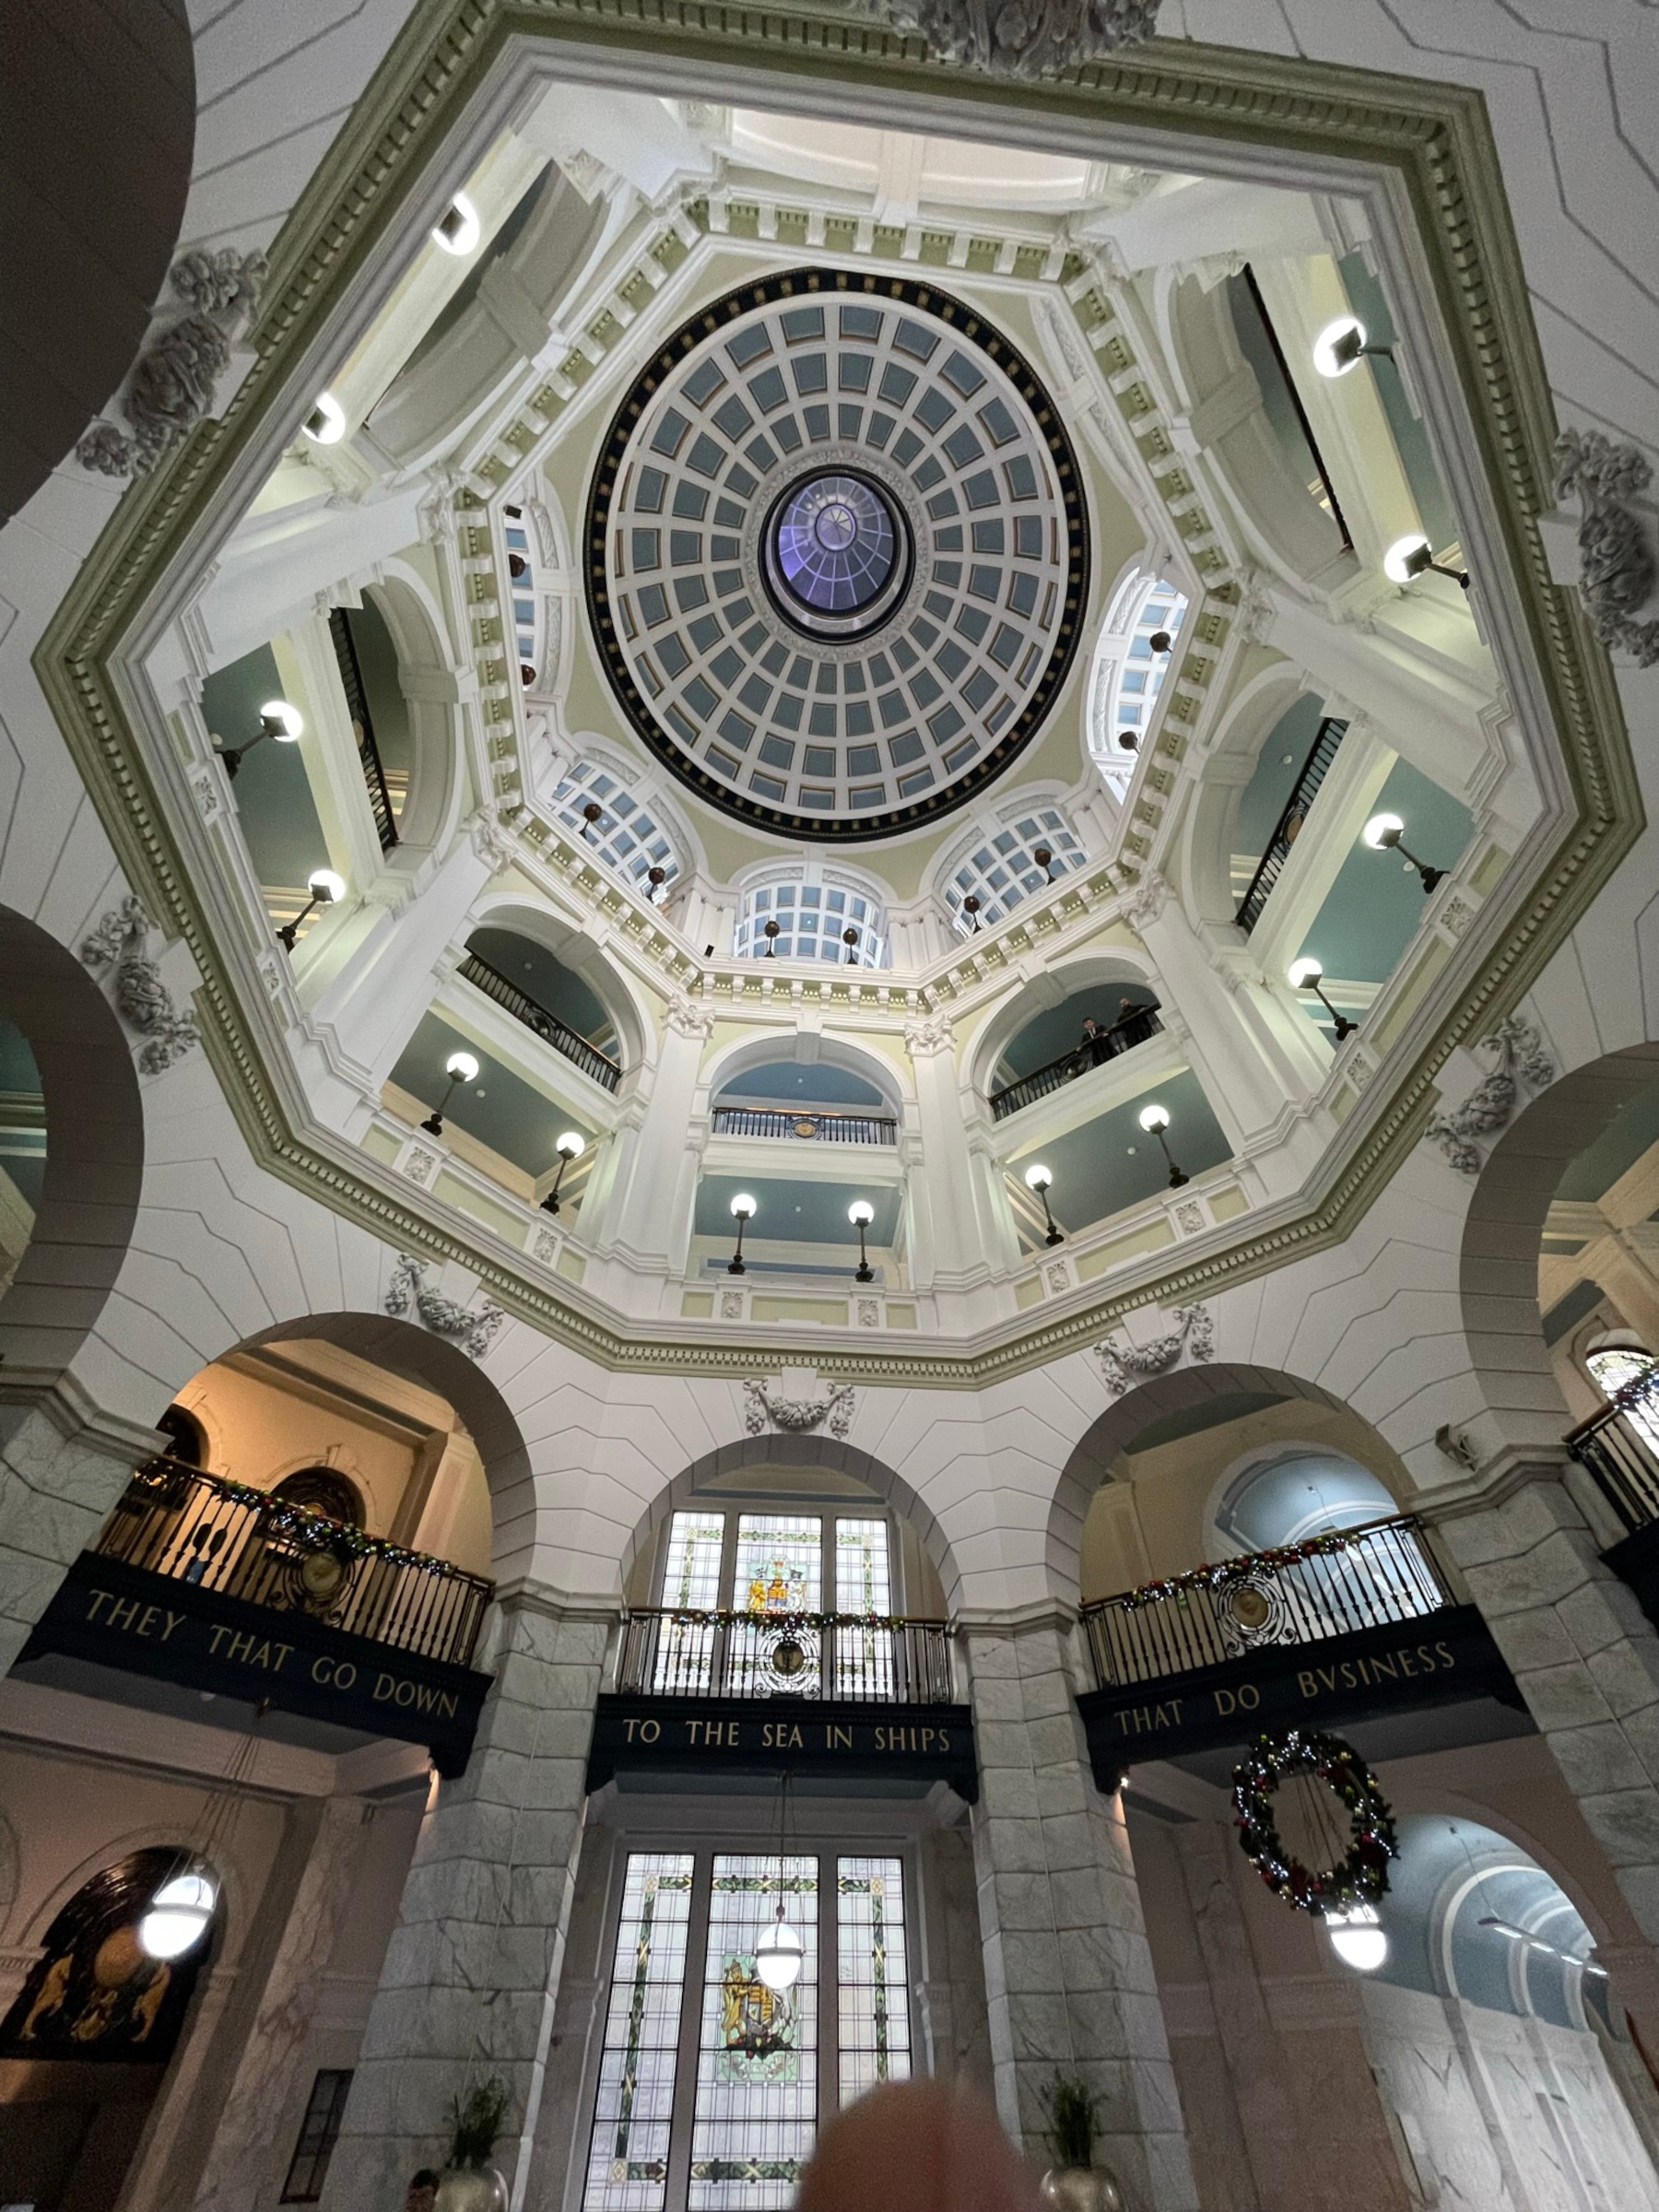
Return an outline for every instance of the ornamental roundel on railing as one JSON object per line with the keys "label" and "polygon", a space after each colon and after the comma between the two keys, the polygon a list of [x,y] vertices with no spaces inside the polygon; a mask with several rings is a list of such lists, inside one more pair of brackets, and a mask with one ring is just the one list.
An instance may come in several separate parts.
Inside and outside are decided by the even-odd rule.
{"label": "ornamental roundel on railing", "polygon": [[1088,580],[1088,528],[1078,465],[1050,396],[1018,350],[978,310],[929,284],[897,276],[806,268],[748,284],[700,310],[646,366],[610,426],[593,482],[586,525],[586,591],[595,640],[613,688],[635,728],[675,774],[722,810],[792,836],[822,841],[895,835],[966,802],[1032,740],[1056,698],[1075,656]]}

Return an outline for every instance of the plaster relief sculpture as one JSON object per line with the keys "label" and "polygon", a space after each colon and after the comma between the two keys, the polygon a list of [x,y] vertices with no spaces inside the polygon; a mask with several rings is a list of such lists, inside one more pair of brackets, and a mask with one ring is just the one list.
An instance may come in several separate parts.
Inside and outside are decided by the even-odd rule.
{"label": "plaster relief sculpture", "polygon": [[398,1255],[383,1301],[383,1309],[389,1316],[403,1317],[413,1312],[429,1331],[455,1342],[475,1359],[483,1358],[506,1317],[501,1309],[487,1299],[476,1312],[443,1297],[427,1285],[427,1264],[406,1255]]}
{"label": "plaster relief sculpture", "polygon": [[122,405],[131,433],[100,418],[87,429],[75,450],[83,465],[100,474],[127,477],[147,474],[212,410],[216,386],[230,363],[232,345],[251,322],[267,270],[263,253],[241,254],[230,249],[212,253],[197,249],[182,253],[171,271],[171,288],[188,311],[154,336],[140,356]]}
{"label": "plaster relief sculpture", "polygon": [[1170,897],[1170,886],[1162,876],[1149,872],[1134,888],[1125,893],[1123,902],[1124,916],[1138,933],[1156,923],[1164,911]]}
{"label": "plaster relief sculpture", "polygon": [[79,959],[95,974],[112,970],[114,1005],[126,1024],[147,1040],[137,1054],[140,1072],[151,1075],[161,1073],[200,1042],[194,1014],[178,1012],[171,991],[161,980],[158,963],[147,952],[148,939],[157,929],[138,898],[130,895],[117,907],[108,911],[80,945]]}
{"label": "plaster relief sculpture", "polygon": [[916,0],[913,8],[895,7],[897,21],[914,20],[931,51],[943,62],[1000,76],[1030,80],[1068,70],[1151,37],[1161,0]]}
{"label": "plaster relief sculpture", "polygon": [[747,1434],[759,1435],[770,1426],[790,1432],[805,1432],[823,1425],[833,1438],[844,1439],[848,1434],[855,1406],[855,1395],[850,1384],[834,1387],[822,1395],[806,1399],[789,1399],[772,1392],[759,1379],[745,1381],[745,1425]]}
{"label": "plaster relief sculpture", "polygon": [[907,1051],[912,1058],[920,1054],[950,1050],[953,1044],[953,1030],[948,1016],[940,1014],[907,1023],[904,1033]]}
{"label": "plaster relief sculpture", "polygon": [[1121,1345],[1108,1338],[1095,1347],[1110,1390],[1120,1395],[1136,1383],[1174,1367],[1186,1350],[1194,1363],[1208,1362],[1214,1356],[1213,1320],[1203,1304],[1171,1309],[1178,1326],[1143,1346]]}
{"label": "plaster relief sculpture", "polygon": [[706,1040],[712,1032],[716,1018],[714,1009],[693,1001],[684,992],[677,992],[670,1003],[667,1017],[668,1027],[677,1033],[692,1040]]}
{"label": "plaster relief sculpture", "polygon": [[1539,1031],[1516,1015],[1508,1018],[1476,1049],[1497,1056],[1497,1065],[1453,1112],[1435,1114],[1427,1124],[1426,1136],[1439,1146],[1452,1167],[1464,1174],[1477,1175],[1484,1163],[1476,1139],[1506,1127],[1516,1108],[1522,1083],[1534,1091],[1547,1087],[1555,1080],[1555,1064],[1543,1050]]}
{"label": "plaster relief sculpture", "polygon": [[1630,651],[1642,669],[1659,664],[1659,618],[1638,623],[1632,617],[1653,598],[1659,567],[1644,524],[1630,502],[1651,484],[1652,466],[1634,445],[1616,445],[1600,432],[1570,430],[1560,433],[1556,447],[1558,498],[1577,491],[1583,506],[1578,535],[1581,560],[1580,594],[1604,645]]}

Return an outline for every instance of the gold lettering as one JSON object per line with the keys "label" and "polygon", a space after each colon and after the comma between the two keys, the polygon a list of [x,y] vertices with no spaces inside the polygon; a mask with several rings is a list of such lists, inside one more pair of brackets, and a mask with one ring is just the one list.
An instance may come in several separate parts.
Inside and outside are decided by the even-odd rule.
{"label": "gold lettering", "polygon": [[[312,1680],[320,1685],[327,1685],[331,1681],[335,1662],[331,1655],[323,1654],[313,1660],[311,1670]],[[214,1634],[216,1638],[220,1634],[228,1631],[216,1629]]]}
{"label": "gold lettering", "polygon": [[137,1621],[135,1632],[141,1637],[147,1638],[161,1610],[159,1606],[152,1605],[147,1606]]}
{"label": "gold lettering", "polygon": [[1336,1669],[1326,1669],[1322,1667],[1315,1670],[1327,1691],[1334,1691],[1336,1686]]}
{"label": "gold lettering", "polygon": [[335,1687],[341,1689],[347,1689],[354,1686],[358,1672],[356,1663],[344,1660],[336,1665],[333,1678]]}
{"label": "gold lettering", "polygon": [[135,1599],[128,1600],[112,1600],[108,1626],[124,1631],[131,1628],[138,1614],[139,1601]]}
{"label": "gold lettering", "polygon": [[1305,1670],[1298,1673],[1299,1687],[1304,1699],[1318,1695],[1318,1686],[1313,1672]]}
{"label": "gold lettering", "polygon": [[[227,1626],[219,1625],[212,1629],[210,1636],[210,1656],[217,1656],[219,1649],[220,1640],[229,1636],[232,1632]],[[317,1673],[313,1666],[313,1678],[320,1680],[326,1678]]]}
{"label": "gold lettering", "polygon": [[853,1736],[851,1728],[841,1724],[827,1724],[825,1748],[831,1749],[853,1749]]}
{"label": "gold lettering", "polygon": [[100,1606],[113,1602],[112,1594],[102,1590],[95,1590],[90,1593],[91,1600],[88,1609],[87,1619],[89,1624],[97,1620]]}
{"label": "gold lettering", "polygon": [[457,1711],[457,1700],[454,1693],[441,1692],[440,1696],[441,1710],[446,1717],[454,1717]]}
{"label": "gold lettering", "polygon": [[254,1644],[252,1631],[233,1633],[226,1655],[231,1664],[242,1663]]}
{"label": "gold lettering", "polygon": [[1450,1669],[1454,1667],[1455,1664],[1454,1656],[1445,1641],[1441,1641],[1437,1642],[1434,1648],[1441,1656],[1445,1666]]}
{"label": "gold lettering", "polygon": [[947,1730],[941,1728],[939,1731],[941,1753],[949,1753],[949,1737]]}
{"label": "gold lettering", "polygon": [[1402,1675],[1408,1679],[1415,1678],[1417,1671],[1416,1665],[1409,1653],[1400,1649],[1394,1655],[1397,1660]]}
{"label": "gold lettering", "polygon": [[[181,1615],[175,1615],[169,1611],[166,1615],[166,1626],[163,1632],[163,1641],[168,1641],[185,1617]],[[291,1647],[283,1646],[285,1655]]]}
{"label": "gold lettering", "polygon": [[372,1693],[373,1701],[382,1701],[392,1696],[395,1687],[395,1678],[382,1671],[377,1677]]}
{"label": "gold lettering", "polygon": [[1354,1670],[1352,1664],[1344,1662],[1339,1668],[1344,1687],[1350,1688],[1355,1688]]}
{"label": "gold lettering", "polygon": [[1237,1700],[1233,1693],[1223,1688],[1217,1688],[1213,1693],[1218,1717],[1230,1717],[1237,1710]]}
{"label": "gold lettering", "polygon": [[1376,1676],[1393,1681],[1398,1679],[1397,1671],[1392,1657],[1375,1656],[1370,1663]]}
{"label": "gold lettering", "polygon": [[1254,1685],[1245,1684],[1241,1686],[1238,1694],[1240,1706],[1246,1711],[1253,1711],[1259,1708],[1261,1701],[1260,1690]]}
{"label": "gold lettering", "polygon": [[281,1671],[288,1656],[291,1653],[293,1647],[287,1644],[278,1644],[276,1648],[276,1655],[273,1671]]}
{"label": "gold lettering", "polygon": [[[802,1731],[798,1724],[794,1724],[789,1728],[788,1747],[804,1747]],[[733,1723],[728,1724],[734,1733],[732,1740],[735,1744],[735,1732],[736,1724]]]}
{"label": "gold lettering", "polygon": [[[636,1718],[629,1718],[624,1721],[626,1741],[631,1745],[634,1740],[635,1734],[640,1724]],[[689,1724],[695,1729],[696,1722]]]}
{"label": "gold lettering", "polygon": [[661,1733],[661,1724],[654,1719],[646,1719],[640,1724],[640,1735],[641,1743],[653,1744],[659,1740]]}

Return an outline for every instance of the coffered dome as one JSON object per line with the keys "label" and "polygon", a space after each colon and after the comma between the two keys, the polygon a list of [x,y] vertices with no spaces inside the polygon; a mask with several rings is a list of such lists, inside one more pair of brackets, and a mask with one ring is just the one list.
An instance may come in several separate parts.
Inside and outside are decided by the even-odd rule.
{"label": "coffered dome", "polygon": [[1007,765],[1039,729],[1072,662],[1088,580],[1088,531],[1077,465],[1051,399],[1016,348],[976,311],[931,286],[885,276],[801,269],[729,292],[680,328],[639,376],[606,437],[589,503],[587,586],[595,635],[612,684],[633,725],[679,777],[721,809],[794,836],[821,840],[891,835],[959,805]]}

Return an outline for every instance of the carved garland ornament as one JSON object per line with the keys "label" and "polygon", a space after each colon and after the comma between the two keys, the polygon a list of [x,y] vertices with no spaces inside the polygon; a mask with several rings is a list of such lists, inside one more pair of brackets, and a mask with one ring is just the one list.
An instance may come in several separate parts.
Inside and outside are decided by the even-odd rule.
{"label": "carved garland ornament", "polygon": [[1632,618],[1653,594],[1657,564],[1642,523],[1629,502],[1651,484],[1652,466],[1633,445],[1616,445],[1600,432],[1567,430],[1557,439],[1557,497],[1577,491],[1583,506],[1578,536],[1581,558],[1580,594],[1603,644],[1630,651],[1642,669],[1659,663],[1659,618],[1638,623]]}
{"label": "carved garland ornament", "polygon": [[398,1257],[383,1301],[383,1311],[394,1317],[404,1317],[413,1308],[420,1323],[432,1333],[454,1341],[475,1359],[483,1358],[505,1318],[503,1311],[488,1299],[476,1312],[441,1295],[426,1285],[427,1265],[405,1254]]}
{"label": "carved garland ornament", "polygon": [[160,1074],[200,1041],[194,1014],[178,1012],[171,992],[161,981],[157,961],[147,954],[147,941],[156,928],[142,902],[131,894],[117,907],[107,911],[82,943],[78,954],[84,965],[95,974],[112,969],[115,1006],[125,1023],[147,1040],[138,1054],[138,1066],[144,1074]]}
{"label": "carved garland ornament", "polygon": [[139,357],[122,406],[131,434],[100,418],[76,443],[76,456],[85,467],[112,477],[146,475],[212,410],[216,382],[230,364],[231,344],[252,320],[267,270],[263,253],[241,254],[230,249],[212,253],[197,249],[182,254],[170,272],[172,289],[187,311],[155,337]]}
{"label": "carved garland ornament", "polygon": [[1103,1369],[1109,1389],[1120,1395],[1135,1383],[1165,1371],[1175,1365],[1185,1349],[1194,1363],[1210,1361],[1214,1355],[1214,1323],[1207,1310],[1202,1303],[1171,1309],[1178,1326],[1144,1346],[1121,1346],[1107,1338],[1094,1347]]}
{"label": "carved garland ornament", "polygon": [[900,0],[893,9],[895,21],[914,20],[932,52],[946,63],[1003,76],[1028,80],[1068,70],[1151,37],[1161,0]]}
{"label": "carved garland ornament", "polygon": [[788,1399],[771,1392],[762,1381],[752,1379],[745,1381],[745,1428],[749,1435],[761,1435],[769,1425],[786,1431],[804,1432],[824,1425],[832,1438],[846,1439],[855,1407],[855,1395],[850,1384],[834,1387],[822,1396],[807,1399]]}
{"label": "carved garland ornament", "polygon": [[1535,1090],[1547,1087],[1556,1078],[1555,1064],[1543,1050],[1538,1030],[1513,1015],[1506,1018],[1477,1049],[1498,1055],[1498,1064],[1453,1112],[1434,1115],[1427,1124],[1426,1136],[1439,1145],[1452,1167],[1464,1174],[1478,1174],[1484,1159],[1474,1139],[1506,1126],[1519,1100],[1519,1082]]}

